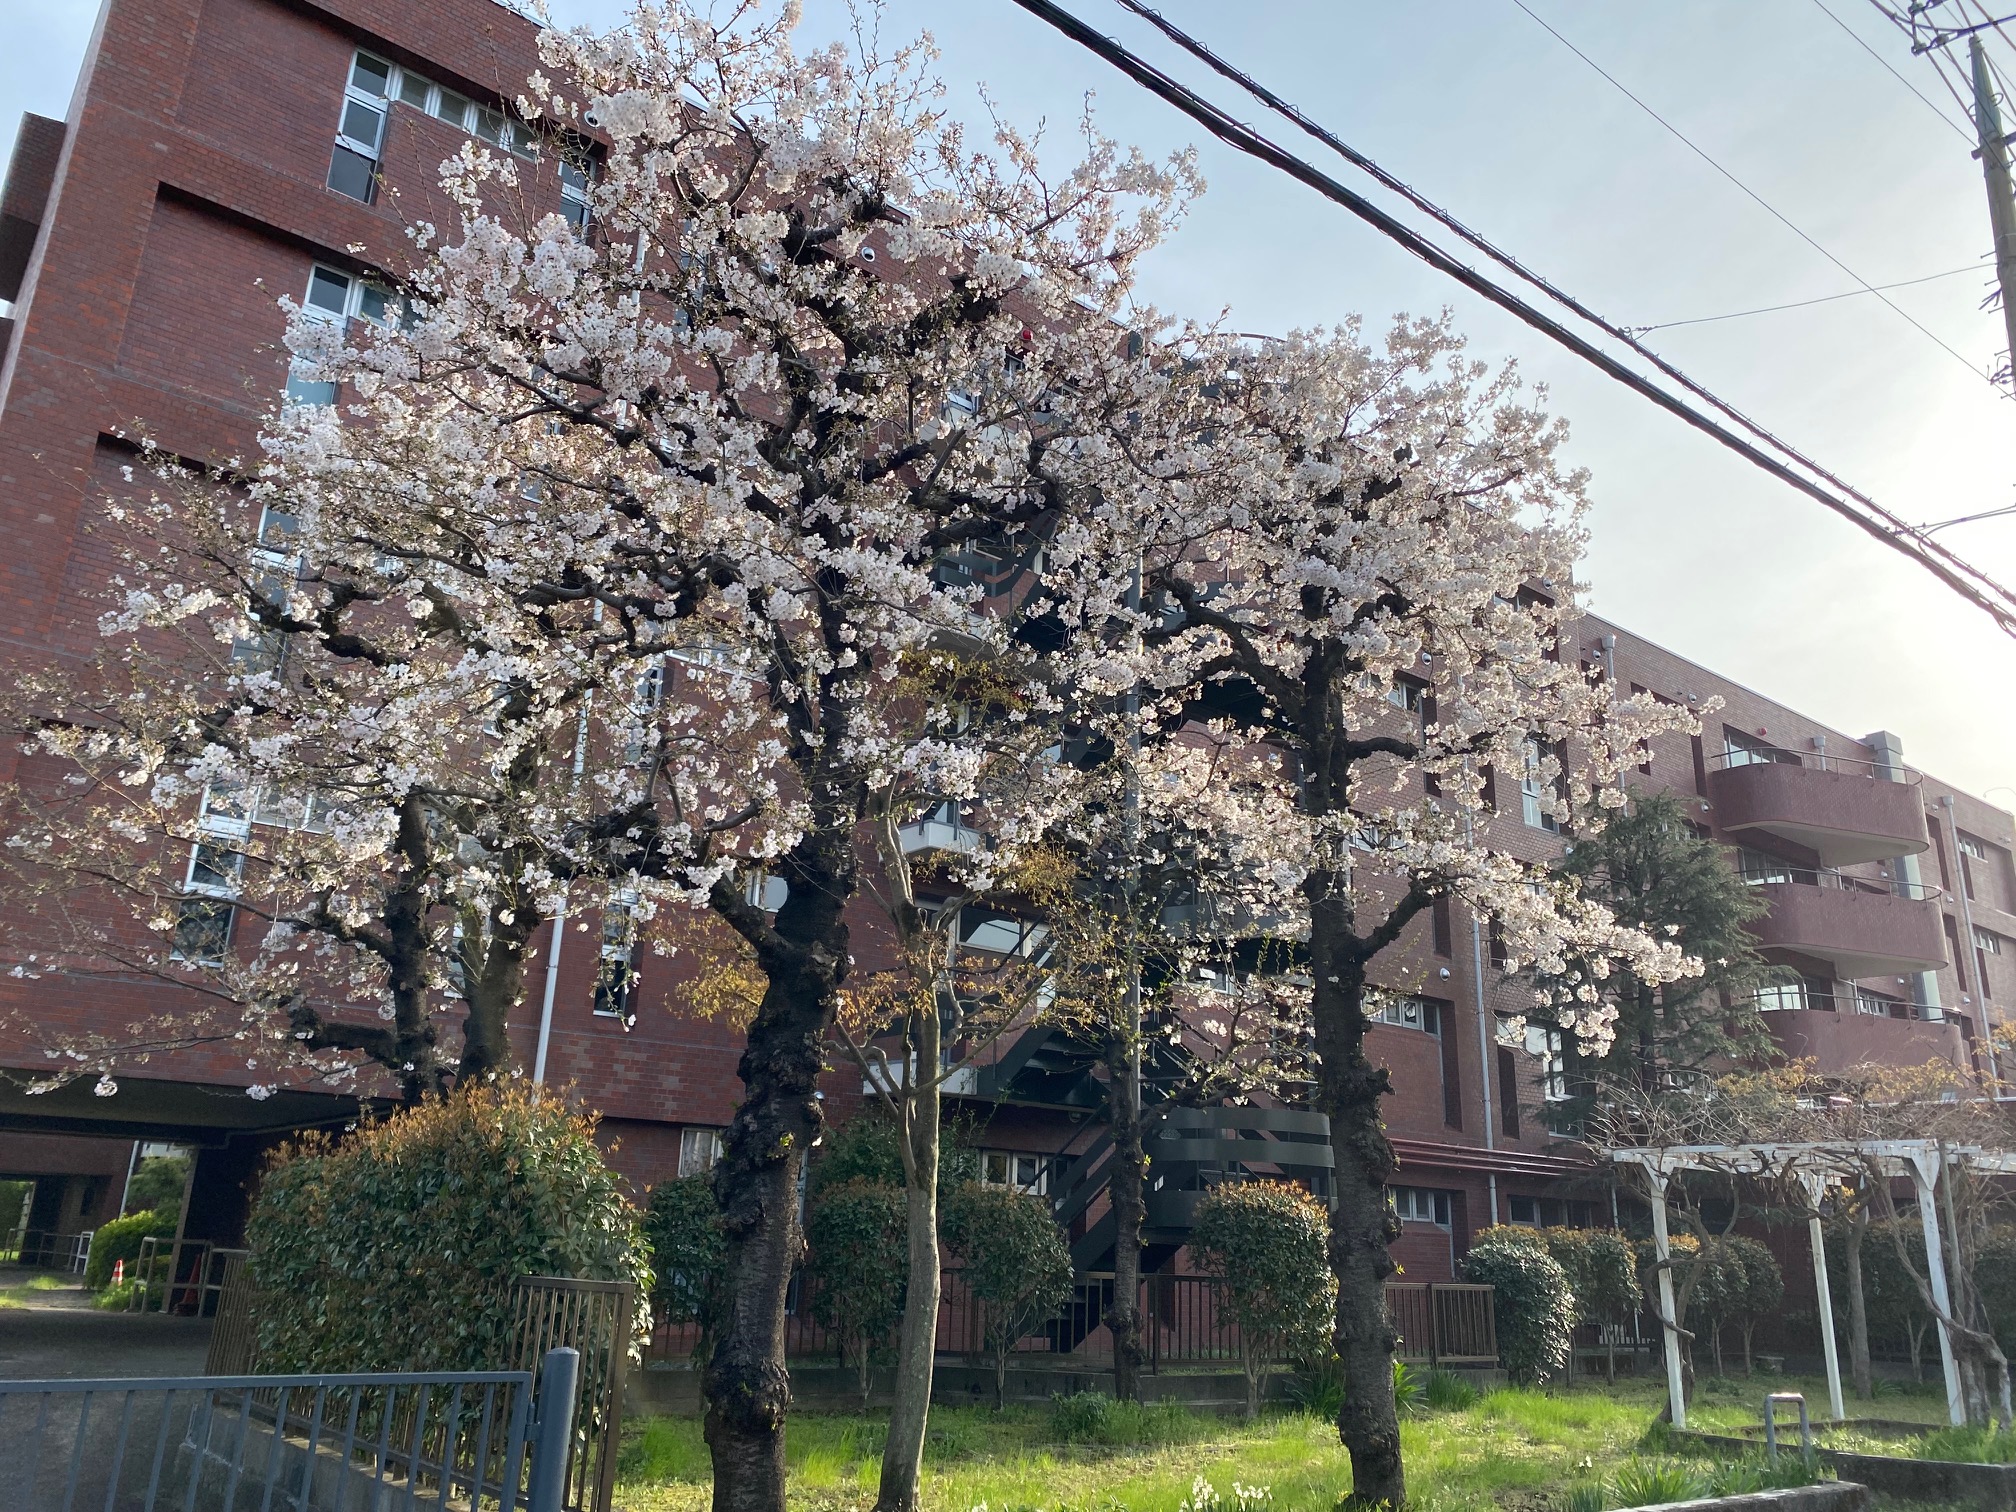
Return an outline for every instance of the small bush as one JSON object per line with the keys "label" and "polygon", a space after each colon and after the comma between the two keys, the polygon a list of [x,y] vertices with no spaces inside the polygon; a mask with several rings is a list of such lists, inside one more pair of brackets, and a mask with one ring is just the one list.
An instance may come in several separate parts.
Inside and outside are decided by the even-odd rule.
{"label": "small bush", "polygon": [[1609,1501],[1617,1508],[1633,1508],[1698,1499],[1711,1494],[1709,1479],[1696,1468],[1680,1461],[1631,1459],[1620,1466],[1611,1481]]}
{"label": "small bush", "polygon": [[1461,1263],[1465,1281],[1494,1285],[1498,1343],[1501,1362],[1514,1380],[1529,1385],[1549,1378],[1566,1364],[1575,1322],[1575,1299],[1565,1271],[1541,1246],[1500,1240],[1474,1246]]}
{"label": "small bush", "polygon": [[905,1190],[857,1178],[835,1186],[823,1187],[809,1210],[806,1229],[812,1279],[811,1312],[839,1337],[855,1365],[863,1410],[870,1399],[873,1360],[894,1338],[902,1319],[907,1287],[907,1207]]}
{"label": "small bush", "polygon": [[1584,1482],[1571,1488],[1564,1503],[1564,1512],[1605,1512],[1606,1499],[1601,1483]]}
{"label": "small bush", "polygon": [[85,1286],[93,1291],[110,1286],[116,1261],[124,1260],[129,1277],[140,1254],[143,1238],[173,1239],[178,1227],[178,1214],[146,1210],[108,1222],[94,1232],[85,1274]]}
{"label": "small bush", "polygon": [[1256,1413],[1270,1373],[1279,1363],[1324,1353],[1335,1318],[1336,1288],[1327,1258],[1328,1215],[1323,1206],[1301,1187],[1272,1180],[1218,1185],[1198,1203],[1190,1248],[1200,1270],[1224,1283],[1225,1310],[1238,1328],[1242,1361],[1247,1376],[1247,1414]]}
{"label": "small bush", "polygon": [[1341,1413],[1344,1389],[1342,1363],[1332,1351],[1303,1364],[1288,1384],[1287,1395],[1297,1409],[1323,1421],[1335,1422]]}
{"label": "small bush", "polygon": [[1404,1414],[1417,1413],[1428,1405],[1427,1374],[1404,1361],[1396,1359],[1393,1363],[1393,1382],[1396,1410]]}
{"label": "small bush", "polygon": [[508,1284],[521,1273],[643,1282],[649,1279],[635,1212],[593,1138],[595,1120],[548,1093],[517,1086],[480,1086],[394,1113],[338,1142],[318,1132],[282,1148],[263,1176],[246,1229],[254,1282],[259,1290],[258,1343],[261,1366],[274,1372],[496,1369],[514,1363],[517,1345]]}
{"label": "small bush", "polygon": [[1709,1494],[1720,1497],[1747,1495],[1770,1490],[1790,1489],[1815,1484],[1821,1477],[1816,1464],[1810,1463],[1796,1453],[1782,1452],[1775,1462],[1761,1455],[1719,1464],[1709,1474]]}
{"label": "small bush", "polygon": [[676,1324],[697,1324],[700,1335],[695,1353],[704,1358],[726,1302],[725,1239],[710,1177],[694,1175],[661,1182],[651,1189],[642,1228],[651,1253],[653,1313]]}
{"label": "small bush", "polygon": [[1004,1406],[1008,1358],[1018,1340],[1044,1324],[1071,1295],[1073,1272],[1068,1245],[1044,1198],[968,1181],[949,1194],[940,1213],[945,1246],[960,1267],[961,1282],[981,1307],[984,1337],[995,1367],[997,1408]]}
{"label": "small bush", "polygon": [[1051,1439],[1061,1443],[1127,1447],[1185,1442],[1196,1436],[1200,1428],[1194,1415],[1178,1403],[1169,1400],[1145,1403],[1118,1401],[1101,1391],[1052,1396],[1048,1423]]}
{"label": "small bush", "polygon": [[1429,1408],[1446,1411],[1463,1411],[1475,1406],[1482,1400],[1482,1394],[1477,1387],[1465,1378],[1447,1370],[1435,1369],[1428,1373],[1423,1389],[1424,1404]]}

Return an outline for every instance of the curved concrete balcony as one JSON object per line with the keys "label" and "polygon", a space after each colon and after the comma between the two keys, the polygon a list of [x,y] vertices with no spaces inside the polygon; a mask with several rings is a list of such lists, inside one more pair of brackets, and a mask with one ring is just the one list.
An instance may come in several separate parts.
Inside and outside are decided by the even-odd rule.
{"label": "curved concrete balcony", "polygon": [[1763,832],[1815,853],[1820,864],[1832,867],[1883,860],[1926,852],[1930,844],[1916,773],[1903,782],[1889,780],[1869,763],[1829,757],[1827,767],[1758,761],[1727,765],[1709,772],[1709,793],[1719,828],[1728,833]]}
{"label": "curved concrete balcony", "polygon": [[1769,903],[1769,913],[1749,925],[1759,947],[1791,951],[1830,963],[1835,977],[1847,981],[1939,969],[1946,964],[1941,918],[1933,899],[1937,890],[1921,886],[1910,889],[1917,896],[1904,896],[1831,872],[1793,871],[1790,880],[1754,884]]}
{"label": "curved concrete balcony", "polygon": [[1910,1067],[1941,1059],[1963,1067],[1969,1063],[1966,1043],[1958,1025],[1953,1022],[1906,1020],[1853,1012],[1809,1009],[1773,1012],[1764,1015],[1765,1022],[1788,1057],[1811,1060],[1822,1075],[1871,1064]]}

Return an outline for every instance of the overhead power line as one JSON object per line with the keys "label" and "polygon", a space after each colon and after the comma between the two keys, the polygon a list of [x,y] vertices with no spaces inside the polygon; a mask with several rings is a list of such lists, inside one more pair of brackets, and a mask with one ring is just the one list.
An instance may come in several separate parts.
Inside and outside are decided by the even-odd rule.
{"label": "overhead power line", "polygon": [[1864,39],[1826,5],[1825,0],[1812,0],[1816,7],[1888,73],[1931,110],[1949,129],[1953,130],[1971,145],[1973,140],[1972,134],[1967,128],[1956,122],[1938,104],[1912,84]]}
{"label": "overhead power line", "polygon": [[1993,378],[1891,300],[1706,151],[1555,28],[1523,0],[1512,0],[1513,4],[1687,148],[1789,230],[1869,292],[1899,316],[2003,397],[2008,397]]}
{"label": "overhead power line", "polygon": [[[1637,336],[1655,331],[1727,320],[1806,307],[1824,303],[1859,297],[1872,291],[1862,288],[1814,298],[1731,312],[1719,315],[1628,327]],[[1880,291],[1914,286],[1970,272],[1978,273],[1984,271],[1977,265],[1970,265],[1941,273],[1877,286]]]}
{"label": "overhead power line", "polygon": [[[1227,145],[1285,173],[1348,210],[1414,255],[1760,468],[1856,524],[1864,532],[1919,563],[1952,590],[1991,616],[2006,633],[2016,636],[2016,595],[1861,493],[1846,486],[1649,351],[1622,330],[1522,268],[1438,208],[1312,122],[1303,126],[1356,162],[1583,317],[1634,349],[1784,456],[1842,490],[1835,493],[1651,381],[1310,164],[1239,121],[1050,0],[1014,0],[1022,7],[1207,129]],[[1306,118],[1214,57],[1135,0],[1121,0],[1221,71],[1233,76],[1301,125]]]}

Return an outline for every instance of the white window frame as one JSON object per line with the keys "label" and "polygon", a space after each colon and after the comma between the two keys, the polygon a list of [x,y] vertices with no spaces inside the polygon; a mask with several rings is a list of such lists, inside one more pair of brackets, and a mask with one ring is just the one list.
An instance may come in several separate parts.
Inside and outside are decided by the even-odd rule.
{"label": "white window frame", "polygon": [[[591,1010],[595,1016],[634,1022],[640,974],[636,965],[637,939],[635,912],[639,897],[634,890],[620,889],[612,893],[603,906],[597,975],[591,991]],[[624,973],[626,980],[620,994],[611,989],[617,971]]]}
{"label": "white window frame", "polygon": [[1961,853],[1983,862],[1990,860],[1986,843],[1962,832],[1956,830],[1955,835],[1957,847]]}
{"label": "white window frame", "polygon": [[1523,744],[1524,758],[1520,779],[1522,820],[1529,827],[1559,834],[1563,829],[1562,821],[1551,811],[1560,796],[1542,770],[1543,764],[1554,755],[1544,738],[1538,735],[1529,735]]}
{"label": "white window frame", "polygon": [[1803,1011],[1811,1006],[1805,981],[1801,980],[1758,986],[1753,992],[1753,1000],[1758,1012]]}
{"label": "white window frame", "polygon": [[981,1184],[1042,1196],[1048,1195],[1049,1158],[1041,1152],[1010,1150],[983,1150],[979,1152]]}
{"label": "white window frame", "polygon": [[1558,1027],[1529,1023],[1525,1029],[1524,1048],[1539,1064],[1541,1089],[1544,1102],[1567,1101],[1565,1042],[1562,1032]]}
{"label": "white window frame", "polygon": [[1439,1037],[1439,1006],[1426,999],[1415,996],[1388,997],[1370,1017],[1372,1023],[1394,1026],[1428,1034],[1432,1037]]}
{"label": "white window frame", "polygon": [[1977,925],[1972,930],[1976,948],[1990,955],[2001,955],[2003,952],[2002,937]]}
{"label": "white window frame", "polygon": [[1400,1222],[1428,1224],[1446,1231],[1452,1227],[1453,1201],[1450,1191],[1406,1186],[1388,1188],[1389,1202]]}
{"label": "white window frame", "polygon": [[718,1163],[722,1153],[724,1130],[718,1127],[687,1126],[681,1129],[677,1173],[680,1178],[709,1174]]}

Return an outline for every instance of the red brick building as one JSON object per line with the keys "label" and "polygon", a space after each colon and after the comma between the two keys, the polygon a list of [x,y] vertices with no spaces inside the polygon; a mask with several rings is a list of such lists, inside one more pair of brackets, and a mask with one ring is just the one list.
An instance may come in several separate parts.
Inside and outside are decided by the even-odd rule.
{"label": "red brick building", "polygon": [[[426,213],[438,163],[471,135],[522,155],[526,200],[567,210],[570,187],[505,108],[533,66],[531,23],[483,0],[107,0],[67,121],[24,120],[0,201],[0,297],[11,301],[0,380],[0,565],[7,653],[81,655],[92,642],[109,555],[86,528],[143,430],[173,452],[206,459],[250,450],[261,414],[286,385],[280,295],[346,317],[369,304],[372,258],[391,256],[406,220]],[[1772,1026],[1787,1049],[1829,1066],[1940,1057],[1993,1070],[1988,1033],[2016,998],[2016,876],[2011,816],[1905,768],[1894,736],[1847,737],[1612,626],[1585,620],[1572,651],[1620,685],[1698,708],[1720,697],[1699,738],[1664,737],[1642,781],[1694,798],[1702,828],[1732,846],[1773,905],[1759,939],[1803,978],[1774,994]],[[1402,1260],[1411,1279],[1446,1277],[1472,1231],[1491,1222],[1571,1219],[1593,1197],[1576,1164],[1552,1153],[1545,1108],[1556,1070],[1542,1035],[1526,1050],[1499,1044],[1494,1017],[1519,1001],[1492,968],[1486,936],[1458,911],[1421,918],[1388,968],[1390,984],[1418,995],[1372,1034],[1400,1089],[1388,1112],[1401,1163]],[[202,1148],[189,1231],[229,1239],[259,1155],[284,1130],[354,1117],[355,1101],[301,1089],[254,1101],[241,1063],[224,1052],[191,1052],[133,1069],[110,1098],[81,1083],[39,1098],[0,1083],[0,1174],[44,1177],[37,1222],[90,1224],[117,1208],[117,1195],[71,1186],[121,1168],[134,1139],[182,1140]],[[597,1010],[595,936],[570,932],[555,971],[541,941],[513,1040],[530,1070],[551,985],[546,1080],[574,1084],[604,1115],[620,1166],[641,1184],[706,1162],[738,1090],[733,1036],[675,1013],[677,980],[647,966],[637,1027]],[[1082,1262],[1098,1263],[1100,1201],[1070,1202],[1069,1154],[1095,1142],[1096,1093],[1085,1060],[1039,1033],[1008,1046],[969,1090],[993,1178],[1042,1184],[1071,1209]],[[152,980],[0,975],[0,1008],[19,1017],[0,1039],[0,1069],[43,1070],[39,1035],[140,1020],[166,989]],[[1200,1140],[1155,1196],[1150,1220],[1165,1258],[1184,1227],[1185,1187],[1237,1152]],[[1519,792],[1503,792],[1490,842],[1527,857],[1553,854],[1561,839]],[[113,1142],[84,1159],[50,1134]],[[1242,1113],[1290,1135],[1299,1115]],[[849,1101],[849,1078],[833,1077],[835,1105]]]}

